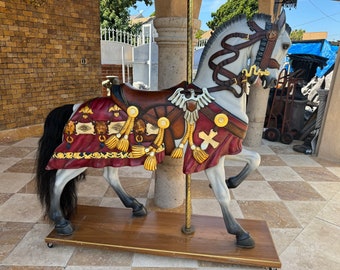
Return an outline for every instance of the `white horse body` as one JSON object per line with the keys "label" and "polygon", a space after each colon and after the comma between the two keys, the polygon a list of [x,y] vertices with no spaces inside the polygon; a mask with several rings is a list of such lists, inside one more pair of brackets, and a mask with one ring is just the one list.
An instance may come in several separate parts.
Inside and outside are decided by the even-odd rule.
{"label": "white horse body", "polygon": [[[203,52],[197,74],[192,84],[201,89],[205,88],[209,90],[215,87],[220,87],[219,91],[213,91],[209,93],[220,107],[224,108],[234,116],[245,123],[249,123],[245,108],[246,102],[246,95],[242,86],[235,84],[230,84],[229,87],[235,90],[239,97],[235,97],[235,94],[229,90],[223,89],[223,85],[215,82],[233,80],[224,73],[223,70],[230,70],[237,75],[242,74],[243,69],[248,70],[254,63],[260,46],[260,40],[243,48],[236,53],[231,51],[222,53],[218,56],[215,55],[220,51],[224,50],[221,43],[227,35],[237,32],[242,33],[243,36],[251,36],[255,32],[249,28],[244,17],[240,17],[222,28],[216,31]],[[249,248],[254,247],[254,242],[250,236],[235,220],[229,210],[230,197],[228,187],[231,188],[237,187],[249,173],[256,169],[260,161],[260,156],[255,152],[244,149],[237,155],[232,155],[222,156],[219,160],[216,166],[204,169],[215,195],[221,207],[226,227],[228,232],[235,235],[239,246]],[[43,178],[46,172],[43,164],[37,169],[38,187],[41,201],[47,205],[46,208],[50,218],[55,222],[55,227],[58,233],[63,234],[72,234],[73,228],[69,220],[66,219],[61,206],[61,199],[63,191],[69,182],[87,169],[86,166],[80,168],[70,169],[65,169],[61,168],[56,170],[55,181],[51,182],[53,186],[53,190],[50,195],[43,194],[44,190],[50,190]],[[109,166],[104,168],[104,177],[116,192],[126,207],[132,208],[134,216],[144,216],[147,212],[143,205],[139,203],[136,199],[126,193],[120,183],[118,175],[118,168]],[[290,44],[289,36],[285,28],[285,22],[282,22],[277,37],[276,43],[271,52],[271,59],[280,62],[285,54]],[[227,160],[239,160],[246,161],[247,165],[237,176],[231,178],[227,181],[225,180],[224,163],[227,156]],[[237,48],[237,45],[248,40],[238,37],[233,37],[225,41],[230,48]],[[259,27],[264,30],[269,20],[259,16],[254,19]],[[266,79],[270,82],[277,78],[278,70],[269,68],[270,74],[266,73]],[[253,75],[252,83],[264,74],[261,73]],[[223,72],[216,74],[216,70],[211,68],[211,65],[219,67]],[[226,64],[225,60],[231,57],[236,57],[236,59]],[[42,148],[45,140],[43,135],[40,143]],[[80,105],[75,105],[74,110],[78,109]],[[39,185],[45,185],[45,187],[39,187]]]}

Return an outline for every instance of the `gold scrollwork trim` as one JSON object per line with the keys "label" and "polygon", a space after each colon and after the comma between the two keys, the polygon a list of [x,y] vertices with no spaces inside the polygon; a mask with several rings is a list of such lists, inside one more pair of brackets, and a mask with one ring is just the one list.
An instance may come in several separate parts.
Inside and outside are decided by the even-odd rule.
{"label": "gold scrollwork trim", "polygon": [[[79,160],[84,159],[108,159],[117,158],[121,159],[130,158],[135,158],[132,154],[132,152],[94,152],[90,153],[86,152],[57,152],[53,154],[52,158],[57,159],[75,159]],[[164,147],[162,144],[156,151],[156,153],[158,153],[164,151]]]}

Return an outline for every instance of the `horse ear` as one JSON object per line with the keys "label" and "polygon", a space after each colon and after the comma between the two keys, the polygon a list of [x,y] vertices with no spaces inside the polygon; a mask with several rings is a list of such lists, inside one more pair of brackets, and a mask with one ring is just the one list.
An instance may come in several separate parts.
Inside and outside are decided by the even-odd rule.
{"label": "horse ear", "polygon": [[276,24],[279,30],[281,30],[284,26],[286,22],[286,16],[285,11],[283,8],[282,11],[279,17],[276,22]]}

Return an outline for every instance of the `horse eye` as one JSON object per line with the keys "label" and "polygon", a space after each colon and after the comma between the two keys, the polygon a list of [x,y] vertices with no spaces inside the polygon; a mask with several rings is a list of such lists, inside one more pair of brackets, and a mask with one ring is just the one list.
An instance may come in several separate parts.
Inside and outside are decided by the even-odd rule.
{"label": "horse eye", "polygon": [[283,49],[286,50],[288,49],[290,45],[288,43],[284,43],[282,46]]}

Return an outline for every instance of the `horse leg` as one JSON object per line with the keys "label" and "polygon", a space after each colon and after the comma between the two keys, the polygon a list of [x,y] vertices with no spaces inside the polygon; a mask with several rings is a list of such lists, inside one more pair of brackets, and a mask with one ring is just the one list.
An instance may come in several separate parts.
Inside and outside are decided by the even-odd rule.
{"label": "horse leg", "polygon": [[225,224],[228,233],[232,234],[236,236],[236,245],[243,248],[252,248],[256,245],[254,241],[249,234],[249,233],[244,230],[241,226],[235,219],[231,213],[229,209],[230,199],[230,194],[225,182],[224,161],[224,156],[219,161],[219,163],[214,167],[206,169],[205,172],[209,180],[215,196],[219,203],[222,211],[223,217]]}
{"label": "horse leg", "polygon": [[105,167],[103,176],[114,190],[124,205],[124,206],[128,208],[132,208],[133,214],[133,216],[138,217],[144,216],[147,215],[147,211],[143,204],[139,203],[135,198],[131,196],[125,191],[120,182],[118,172],[118,168],[110,167]]}
{"label": "horse leg", "polygon": [[239,154],[235,155],[228,155],[226,156],[226,160],[246,161],[246,165],[245,166],[238,175],[229,178],[225,180],[226,183],[229,189],[234,188],[235,188],[241,184],[250,173],[257,169],[260,164],[261,160],[261,157],[257,152],[249,150],[243,148],[241,152]]}
{"label": "horse leg", "polygon": [[75,169],[61,169],[57,171],[56,176],[56,180],[51,193],[51,204],[49,213],[49,217],[54,221],[55,227],[56,232],[61,235],[71,235],[74,230],[72,225],[70,221],[65,218],[63,211],[60,204],[61,200],[62,194],[68,196],[74,196],[71,194],[75,193],[75,190],[68,194],[63,193],[65,187],[69,181],[73,180],[83,172],[86,170],[86,166],[85,168]]}

